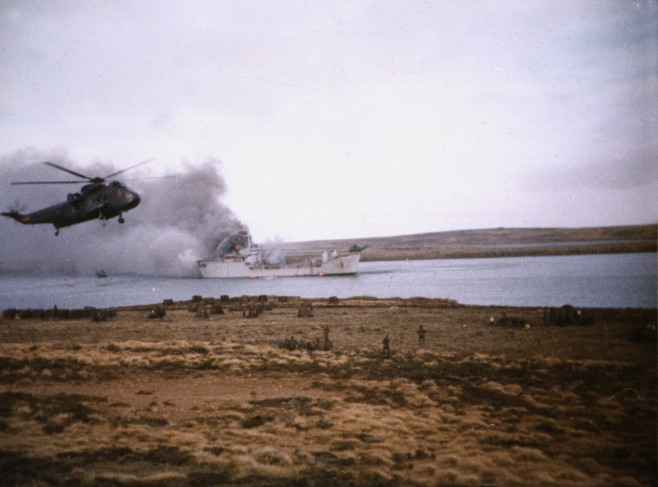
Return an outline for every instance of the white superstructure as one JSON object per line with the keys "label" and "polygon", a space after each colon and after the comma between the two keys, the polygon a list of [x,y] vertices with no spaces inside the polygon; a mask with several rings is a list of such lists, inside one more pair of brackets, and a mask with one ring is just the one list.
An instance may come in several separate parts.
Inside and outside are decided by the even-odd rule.
{"label": "white superstructure", "polygon": [[[262,251],[257,248],[253,248],[249,239],[249,244],[246,248],[238,247],[228,254],[218,259],[197,260],[197,265],[202,278],[263,278],[309,276],[342,275],[356,274],[360,257],[358,252],[334,251],[329,254],[325,251],[320,257],[299,259],[300,254],[309,255],[309,251],[300,251],[288,253],[282,263],[272,264],[266,263]],[[297,255],[298,260],[290,263],[286,262],[291,254]]]}

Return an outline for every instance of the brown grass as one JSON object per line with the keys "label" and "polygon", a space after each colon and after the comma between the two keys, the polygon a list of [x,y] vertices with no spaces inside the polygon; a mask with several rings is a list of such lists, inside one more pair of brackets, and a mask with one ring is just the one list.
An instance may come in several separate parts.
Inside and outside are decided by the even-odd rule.
{"label": "brown grass", "polygon": [[[313,318],[296,318],[298,300],[292,299],[253,320],[236,311],[197,320],[182,302],[169,308],[165,320],[148,320],[148,307],[120,309],[117,317],[104,323],[27,321],[0,322],[0,475],[5,485],[117,485],[121,486],[266,485],[479,485],[656,485],[656,341],[632,341],[634,329],[655,319],[655,310],[591,310],[595,321],[588,327],[558,327],[542,324],[543,309],[466,307],[442,300],[378,300],[361,297],[331,305],[325,300],[315,300]],[[327,324],[333,346],[331,351],[288,350],[279,343],[291,335],[303,343],[320,339]],[[529,329],[490,326],[488,318],[504,313],[532,324]],[[382,358],[382,340],[387,333],[391,339],[392,358]],[[416,331],[421,323],[427,331],[425,347],[419,347]]]}

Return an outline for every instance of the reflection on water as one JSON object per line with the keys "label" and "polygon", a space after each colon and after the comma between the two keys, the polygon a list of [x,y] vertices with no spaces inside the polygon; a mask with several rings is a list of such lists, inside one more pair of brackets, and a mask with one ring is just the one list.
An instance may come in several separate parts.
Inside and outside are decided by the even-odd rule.
{"label": "reflection on water", "polygon": [[560,306],[566,303],[583,307],[626,307],[647,308],[656,306],[656,255],[651,253],[570,256],[375,262],[361,263],[357,276],[262,279],[233,279],[225,280],[124,276],[112,276],[102,279],[94,277],[60,277],[0,276],[0,308],[48,308],[56,305],[61,308],[75,308],[87,306],[105,307],[138,304],[153,304],[169,298],[176,300],[190,299],[194,294],[209,297],[249,295],[288,295],[312,298],[336,296],[342,298],[356,296],[449,298],[464,304],[527,306]]}

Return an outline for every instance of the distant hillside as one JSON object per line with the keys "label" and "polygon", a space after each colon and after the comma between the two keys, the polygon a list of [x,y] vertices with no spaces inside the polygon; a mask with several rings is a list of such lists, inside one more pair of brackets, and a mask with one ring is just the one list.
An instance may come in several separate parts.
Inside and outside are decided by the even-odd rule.
{"label": "distant hillside", "polygon": [[281,245],[285,249],[295,250],[302,249],[319,250],[346,249],[354,245],[369,246],[362,253],[362,261],[453,258],[515,256],[532,255],[558,255],[603,253],[656,252],[657,225],[621,226],[573,228],[503,228],[438,232],[396,236],[286,243]]}

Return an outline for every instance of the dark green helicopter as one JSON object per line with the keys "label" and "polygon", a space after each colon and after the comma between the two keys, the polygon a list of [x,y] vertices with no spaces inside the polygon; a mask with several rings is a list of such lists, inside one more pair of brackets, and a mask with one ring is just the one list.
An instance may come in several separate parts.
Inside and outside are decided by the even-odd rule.
{"label": "dark green helicopter", "polygon": [[[89,181],[89,184],[85,184],[78,193],[69,193],[66,201],[28,214],[23,214],[16,210],[0,213],[23,224],[53,224],[56,229],[55,235],[59,235],[59,229],[94,219],[106,220],[119,216],[118,222],[122,224],[125,222],[122,213],[134,208],[140,203],[141,199],[140,195],[127,187],[124,183],[117,181],[106,182],[107,179],[151,161],[148,160],[109,175],[104,178],[86,176],[51,162],[43,163],[50,166]],[[83,181],[48,181],[14,182],[11,185],[44,184],[79,184]]]}

